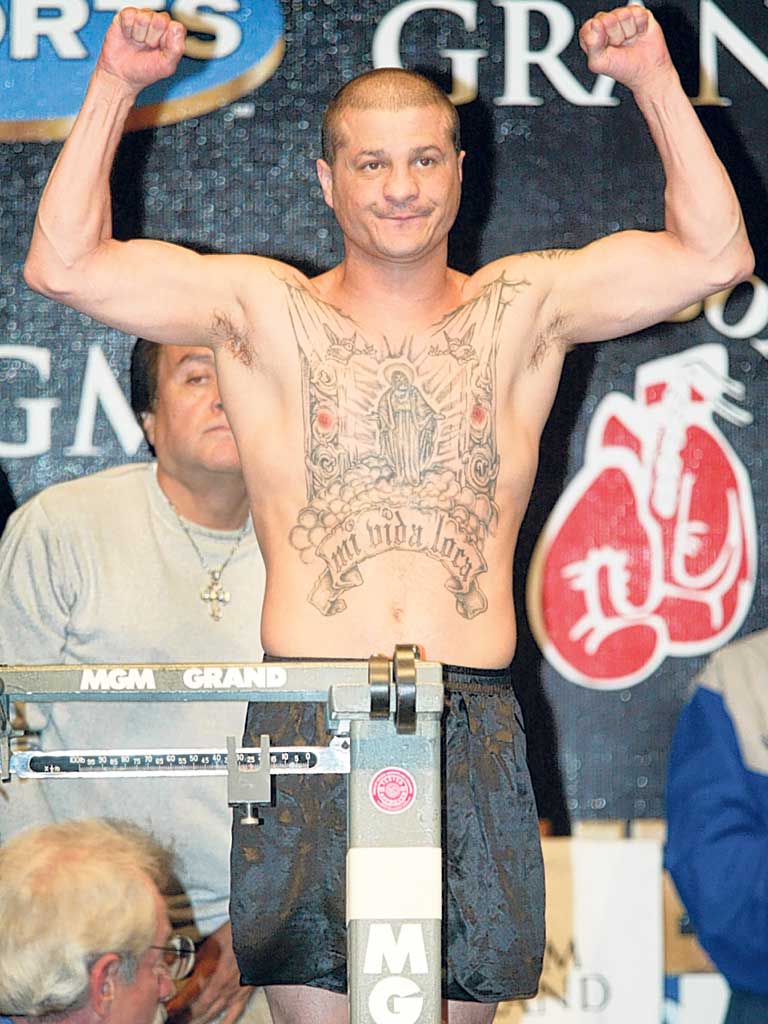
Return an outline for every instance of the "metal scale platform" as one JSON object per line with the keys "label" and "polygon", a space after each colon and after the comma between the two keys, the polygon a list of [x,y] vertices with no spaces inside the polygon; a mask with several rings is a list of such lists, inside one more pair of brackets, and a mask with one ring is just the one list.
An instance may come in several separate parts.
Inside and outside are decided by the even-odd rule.
{"label": "metal scale platform", "polygon": [[[273,801],[273,776],[288,774],[349,774],[346,914],[347,918],[350,1024],[439,1024],[441,1017],[441,909],[440,725],[443,706],[442,667],[437,663],[419,661],[412,646],[397,646],[393,658],[373,657],[366,661],[274,662],[253,664],[33,666],[0,667],[0,782],[11,785],[14,775],[70,785],[83,778],[227,775],[228,804],[241,809],[243,823],[257,826]],[[235,737],[226,737],[222,749],[132,749],[12,751],[11,702],[54,702],[75,700],[118,701],[233,701],[324,702],[330,740],[327,746],[271,748],[268,736],[262,736],[259,748],[237,748]]]}

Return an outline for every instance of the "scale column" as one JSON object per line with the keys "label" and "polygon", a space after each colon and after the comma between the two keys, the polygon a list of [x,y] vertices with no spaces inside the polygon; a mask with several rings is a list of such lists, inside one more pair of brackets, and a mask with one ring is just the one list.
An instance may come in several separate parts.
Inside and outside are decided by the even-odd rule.
{"label": "scale column", "polygon": [[443,692],[440,665],[429,665],[430,681],[409,680],[395,657],[395,715],[351,721],[351,770],[349,786],[347,893],[348,962],[351,1024],[384,1024],[395,1019],[404,1024],[439,1024],[441,1017],[441,944],[442,886],[440,770],[440,739]]}

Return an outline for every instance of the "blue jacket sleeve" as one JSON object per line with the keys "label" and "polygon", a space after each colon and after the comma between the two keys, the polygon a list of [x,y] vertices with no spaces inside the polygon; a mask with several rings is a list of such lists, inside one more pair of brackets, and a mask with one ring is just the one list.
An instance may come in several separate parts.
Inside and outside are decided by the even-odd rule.
{"label": "blue jacket sleeve", "polygon": [[733,989],[768,994],[768,776],[747,769],[741,754],[736,730],[721,692],[701,685],[680,716],[671,748],[667,790],[668,835],[665,861],[695,927],[701,943]]}

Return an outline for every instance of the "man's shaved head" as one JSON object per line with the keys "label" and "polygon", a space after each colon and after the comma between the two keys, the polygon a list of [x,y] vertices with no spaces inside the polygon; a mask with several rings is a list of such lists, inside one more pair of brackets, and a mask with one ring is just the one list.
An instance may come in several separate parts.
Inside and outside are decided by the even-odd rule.
{"label": "man's shaved head", "polygon": [[435,106],[445,112],[446,126],[456,152],[460,152],[460,133],[458,116],[455,108],[446,95],[432,82],[422,74],[395,68],[383,68],[364,73],[342,86],[327,107],[322,124],[322,157],[329,165],[333,163],[337,149],[344,143],[340,122],[343,115],[347,110],[379,110],[396,111],[408,108]]}

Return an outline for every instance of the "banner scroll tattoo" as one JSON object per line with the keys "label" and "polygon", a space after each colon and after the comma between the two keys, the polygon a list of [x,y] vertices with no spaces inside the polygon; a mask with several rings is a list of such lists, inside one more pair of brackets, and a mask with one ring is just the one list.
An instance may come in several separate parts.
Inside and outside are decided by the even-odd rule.
{"label": "banner scroll tattoo", "polygon": [[300,512],[289,539],[307,565],[317,557],[326,564],[308,599],[326,616],[345,610],[344,592],[363,584],[362,562],[396,549],[438,561],[447,572],[446,587],[455,597],[457,612],[468,620],[485,611],[488,603],[478,580],[488,569],[482,552],[487,535],[495,530],[499,514],[493,499],[499,463],[496,438],[496,356],[504,311],[528,282],[508,282],[501,276],[422,335],[393,340],[383,336],[374,342],[363,336],[356,324],[337,309],[314,298],[304,289],[287,282],[292,322],[301,358],[305,436],[307,504]]}
{"label": "banner scroll tattoo", "polygon": [[613,391],[596,408],[588,431],[584,465],[566,487],[538,541],[528,574],[528,613],[538,642],[548,661],[568,680],[599,689],[626,687],[646,679],[666,657],[708,654],[736,634],[752,602],[756,575],[756,525],[749,474],[715,422],[715,413],[736,427],[748,426],[752,416],[733,402],[744,397],[744,386],[729,377],[726,347],[713,342],[643,364],[636,373],[634,398]]}

